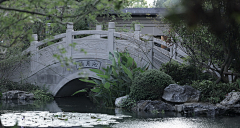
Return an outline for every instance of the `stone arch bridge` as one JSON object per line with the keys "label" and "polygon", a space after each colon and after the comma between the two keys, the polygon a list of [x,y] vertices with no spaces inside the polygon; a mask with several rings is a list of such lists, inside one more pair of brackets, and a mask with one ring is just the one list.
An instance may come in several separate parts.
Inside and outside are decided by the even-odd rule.
{"label": "stone arch bridge", "polygon": [[[135,60],[138,66],[142,66],[146,64],[150,64],[150,68],[159,68],[162,63],[169,62],[170,58],[182,63],[182,59],[178,55],[184,56],[185,54],[175,45],[170,45],[165,43],[167,42],[148,36],[140,35],[140,25],[135,25],[135,29],[134,33],[129,33],[115,32],[115,22],[109,22],[108,29],[107,31],[101,30],[101,26],[97,26],[96,30],[92,30],[74,31],[72,23],[68,23],[66,33],[64,33],[57,35],[52,38],[39,41],[37,35],[33,34],[34,41],[31,42],[31,46],[23,52],[28,53],[32,53],[28,60],[22,63],[17,64],[16,68],[12,69],[7,77],[11,80],[20,82],[20,81],[32,83],[42,86],[46,86],[53,95],[57,97],[71,95],[75,91],[81,89],[81,85],[65,87],[69,82],[74,82],[73,80],[87,75],[92,78],[98,78],[95,73],[92,72],[88,69],[93,68],[101,69],[111,63],[108,58],[109,52],[113,52],[114,50],[121,51],[127,50],[130,54]],[[81,69],[76,65],[70,65],[67,67],[62,67],[61,64],[57,58],[52,56],[55,54],[61,54],[59,48],[65,48],[66,52],[63,56],[67,57],[71,57],[74,61],[82,63],[83,67]],[[168,46],[168,50],[159,47],[159,44],[163,45]],[[46,47],[47,42],[56,42],[52,44],[47,46]],[[80,51],[80,49],[84,49],[86,53]],[[79,39],[80,35],[84,35],[85,36]],[[75,47],[70,46],[73,43]]]}

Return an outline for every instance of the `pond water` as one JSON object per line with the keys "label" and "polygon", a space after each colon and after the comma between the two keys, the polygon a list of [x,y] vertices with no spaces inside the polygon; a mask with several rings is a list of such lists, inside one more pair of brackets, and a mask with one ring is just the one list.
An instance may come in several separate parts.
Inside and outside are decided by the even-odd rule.
{"label": "pond water", "polygon": [[[42,119],[49,121],[46,116],[46,115],[50,115],[54,118],[64,121],[73,121],[73,115],[80,115],[79,117],[87,119],[87,123],[95,121],[94,125],[78,124],[79,122],[74,123],[76,126],[65,125],[65,126],[59,124],[54,126],[41,125],[41,127],[72,127],[74,128],[89,127],[91,126],[97,128],[171,128],[232,128],[240,128],[240,116],[236,116],[228,117],[224,116],[220,117],[187,117],[175,112],[167,112],[163,113],[153,114],[142,112],[137,113],[125,111],[126,110],[111,108],[104,108],[106,109],[96,107],[88,98],[84,97],[69,97],[65,98],[57,98],[53,101],[47,103],[37,102],[11,101],[1,101],[1,107],[2,121],[4,120],[3,117],[5,115],[10,116],[3,113],[9,113],[12,118],[18,115],[24,115],[27,121],[27,115],[35,113],[37,115],[46,114],[40,117],[33,116],[38,120]],[[99,117],[103,115],[105,117]],[[32,121],[35,123],[38,121]],[[98,125],[96,122],[100,122]],[[66,118],[71,116],[71,118]],[[11,119],[5,118],[7,120]],[[36,127],[35,125],[31,127]],[[98,121],[97,120],[102,120]]]}

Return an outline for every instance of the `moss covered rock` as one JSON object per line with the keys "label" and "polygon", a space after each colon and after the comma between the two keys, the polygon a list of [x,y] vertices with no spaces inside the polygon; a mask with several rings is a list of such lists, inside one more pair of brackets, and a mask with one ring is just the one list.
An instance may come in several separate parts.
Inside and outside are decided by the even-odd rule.
{"label": "moss covered rock", "polygon": [[150,70],[138,75],[138,76],[134,78],[133,83],[131,88],[130,97],[131,97],[138,101],[139,100],[152,100],[160,98],[163,94],[163,92],[164,88],[168,86],[170,84],[174,83],[174,82],[170,76],[163,72],[158,70]]}

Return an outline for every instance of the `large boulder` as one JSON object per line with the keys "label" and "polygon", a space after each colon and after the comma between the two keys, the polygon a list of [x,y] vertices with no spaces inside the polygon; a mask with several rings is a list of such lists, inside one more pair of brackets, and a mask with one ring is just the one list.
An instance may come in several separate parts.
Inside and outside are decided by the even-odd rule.
{"label": "large boulder", "polygon": [[123,102],[127,100],[126,99],[130,96],[127,95],[122,97],[116,98],[115,102],[115,106],[118,107],[122,107]]}
{"label": "large boulder", "polygon": [[224,100],[220,102],[220,104],[226,106],[230,106],[236,104],[240,99],[240,92],[232,92],[228,93],[228,94]]}
{"label": "large boulder", "polygon": [[228,94],[225,99],[218,104],[216,105],[219,107],[226,108],[229,112],[238,113],[239,115],[240,111],[240,92],[232,92],[228,93]]}
{"label": "large boulder", "polygon": [[164,92],[162,98],[167,101],[176,103],[193,102],[198,102],[200,95],[200,91],[197,90],[192,87],[187,85],[183,86],[182,86],[175,84],[170,84],[169,86],[164,89]]}
{"label": "large boulder", "polygon": [[13,90],[11,91],[7,91],[9,92],[2,93],[2,95],[1,99],[5,100],[9,99],[8,100],[16,99],[25,100],[30,100],[34,99],[34,94],[32,93],[27,92],[18,90]]}

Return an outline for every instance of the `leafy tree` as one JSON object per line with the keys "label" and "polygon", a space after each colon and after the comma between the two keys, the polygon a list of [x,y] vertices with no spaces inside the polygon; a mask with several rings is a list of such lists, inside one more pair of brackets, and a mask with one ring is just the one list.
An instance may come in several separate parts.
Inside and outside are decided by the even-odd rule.
{"label": "leafy tree", "polygon": [[163,8],[176,6],[180,1],[181,0],[154,0],[153,3],[153,7],[158,8]]}
{"label": "leafy tree", "polygon": [[[182,44],[185,44],[186,47],[190,52],[197,65],[204,67],[218,73],[219,74],[217,82],[223,81],[224,82],[228,82],[228,75],[233,74],[236,76],[240,76],[240,65],[239,67],[240,59],[240,29],[239,22],[240,12],[239,8],[240,6],[240,2],[236,0],[229,1],[225,0],[197,0],[193,1],[187,0],[183,0],[177,9],[172,9],[172,13],[166,17],[173,23],[175,27],[173,31],[177,32],[183,39]],[[181,24],[179,24],[179,20]]]}
{"label": "leafy tree", "polygon": [[156,8],[164,8],[165,7],[164,4],[166,1],[167,0],[154,0],[153,2],[153,6]]}
{"label": "leafy tree", "polygon": [[146,0],[135,0],[131,1],[131,2],[130,6],[127,7],[134,8],[148,8],[151,6],[149,5],[148,5]]}

